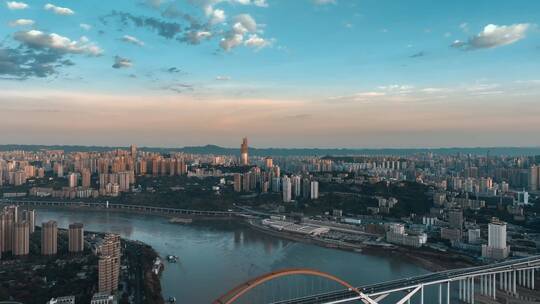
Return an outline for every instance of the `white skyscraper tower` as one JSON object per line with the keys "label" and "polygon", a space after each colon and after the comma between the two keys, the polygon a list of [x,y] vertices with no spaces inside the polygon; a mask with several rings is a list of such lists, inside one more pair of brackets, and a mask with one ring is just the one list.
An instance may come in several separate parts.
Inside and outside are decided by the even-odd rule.
{"label": "white skyscraper tower", "polygon": [[506,223],[494,218],[488,226],[488,244],[482,246],[482,256],[493,259],[504,259],[508,257],[510,252],[510,248],[507,244],[507,238]]}
{"label": "white skyscraper tower", "polygon": [[318,181],[311,181],[311,185],[310,185],[311,190],[311,194],[310,196],[312,200],[318,199],[319,197],[319,185]]}
{"label": "white skyscraper tower", "polygon": [[282,186],[283,202],[291,202],[292,198],[291,199],[292,191],[292,185],[291,180],[288,176],[284,176],[282,179]]}

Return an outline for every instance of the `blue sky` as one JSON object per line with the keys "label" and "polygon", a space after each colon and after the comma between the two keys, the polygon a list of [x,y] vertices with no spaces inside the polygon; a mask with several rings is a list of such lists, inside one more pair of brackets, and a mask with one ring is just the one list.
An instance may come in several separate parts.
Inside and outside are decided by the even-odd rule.
{"label": "blue sky", "polygon": [[[531,135],[540,129],[534,118],[539,111],[540,75],[540,1],[391,1],[371,0],[162,0],[118,1],[4,1],[0,6],[0,87],[5,93],[0,99],[5,117],[0,127],[18,132],[0,139],[7,142],[84,143],[82,138],[61,130],[58,119],[81,117],[76,128],[94,144],[122,144],[137,140],[142,145],[175,145],[213,143],[232,145],[244,134],[259,138],[260,146],[350,146],[355,147],[509,145],[538,145]],[[120,124],[132,119],[149,119],[156,122],[154,126],[122,128]],[[31,127],[13,120],[13,113],[34,116]],[[108,133],[92,124],[97,119],[111,121]],[[139,138],[141,132],[167,134],[163,137]],[[172,129],[191,130],[184,133],[167,133]],[[245,124],[258,125],[246,131]],[[513,116],[516,121],[507,121],[507,115]]]}

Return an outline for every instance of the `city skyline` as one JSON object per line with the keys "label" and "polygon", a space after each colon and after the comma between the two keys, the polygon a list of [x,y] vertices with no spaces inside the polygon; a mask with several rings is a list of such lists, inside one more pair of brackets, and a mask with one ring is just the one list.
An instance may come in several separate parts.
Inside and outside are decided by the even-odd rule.
{"label": "city skyline", "polygon": [[150,0],[105,2],[33,1],[1,1],[0,6],[0,91],[0,141],[13,144],[124,145],[135,143],[142,146],[173,147],[213,144],[236,148],[239,137],[246,136],[258,147],[413,148],[424,147],[537,146],[540,82],[538,75],[540,49],[538,3],[522,1],[516,4],[503,1],[410,2],[323,0],[282,1],[274,0]]}

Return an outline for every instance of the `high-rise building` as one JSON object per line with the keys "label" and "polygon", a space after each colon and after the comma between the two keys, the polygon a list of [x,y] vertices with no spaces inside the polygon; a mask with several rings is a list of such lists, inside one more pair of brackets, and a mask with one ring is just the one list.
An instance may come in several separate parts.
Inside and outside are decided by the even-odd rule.
{"label": "high-rise building", "polygon": [[239,173],[235,173],[234,176],[234,191],[237,192],[241,192],[242,190],[242,175]]}
{"label": "high-rise building", "polygon": [[23,256],[29,254],[29,223],[25,222],[18,222],[14,224],[13,235],[13,245],[12,252],[14,256]]}
{"label": "high-rise building", "polygon": [[81,223],[74,223],[69,225],[68,235],[69,243],[68,250],[72,253],[76,253],[84,251],[84,231],[83,224]]}
{"label": "high-rise building", "polygon": [[57,241],[58,229],[56,221],[50,221],[42,223],[41,238],[41,251],[42,255],[53,255],[57,254]]}
{"label": "high-rise building", "polygon": [[287,203],[292,201],[292,185],[291,180],[288,176],[284,176],[282,179],[282,192],[283,202]]}
{"label": "high-rise building", "polygon": [[265,165],[266,169],[271,169],[273,166],[273,159],[270,157],[266,157],[265,160]]}
{"label": "high-rise building", "polygon": [[311,189],[310,198],[313,200],[315,200],[319,198],[319,185],[318,181],[311,181]]}
{"label": "high-rise building", "polygon": [[81,174],[81,186],[85,188],[89,188],[91,185],[91,173],[89,169],[85,168],[83,168]]}
{"label": "high-rise building", "polygon": [[295,175],[291,177],[292,187],[292,195],[296,198],[301,196],[302,189],[301,184],[301,177],[297,175]]}
{"label": "high-rise building", "polygon": [[137,146],[133,144],[130,147],[130,153],[132,158],[135,158],[137,155]]}
{"label": "high-rise building", "polygon": [[244,166],[249,165],[248,146],[248,141],[247,137],[244,137],[241,146],[241,150],[240,148],[241,155],[240,159],[241,159],[240,163]]}
{"label": "high-rise building", "polygon": [[461,209],[453,209],[448,211],[448,219],[450,227],[456,229],[462,229],[463,225],[463,213]]}
{"label": "high-rise building", "polygon": [[489,258],[498,260],[508,258],[510,251],[510,247],[508,246],[506,241],[507,237],[506,227],[506,223],[494,218],[488,225],[488,244],[482,246],[482,256]]}
{"label": "high-rise building", "polygon": [[532,191],[536,191],[538,190],[539,180],[539,169],[540,167],[534,165],[530,167],[529,172],[529,190]]}
{"label": "high-rise building", "polygon": [[28,222],[30,231],[31,234],[35,232],[35,219],[36,217],[35,210],[31,210],[27,209],[22,211],[22,220]]}
{"label": "high-rise building", "polygon": [[116,291],[118,287],[119,269],[120,271],[121,245],[119,235],[111,234],[107,234],[104,239],[98,250],[100,256],[98,264],[98,288],[100,293],[106,293],[110,294]]}
{"label": "high-rise building", "polygon": [[0,249],[2,253],[8,252],[12,251],[13,245],[13,240],[14,222],[13,217],[8,212],[0,213]]}
{"label": "high-rise building", "polygon": [[70,188],[74,188],[77,187],[77,174],[75,173],[70,173],[68,176],[68,183]]}

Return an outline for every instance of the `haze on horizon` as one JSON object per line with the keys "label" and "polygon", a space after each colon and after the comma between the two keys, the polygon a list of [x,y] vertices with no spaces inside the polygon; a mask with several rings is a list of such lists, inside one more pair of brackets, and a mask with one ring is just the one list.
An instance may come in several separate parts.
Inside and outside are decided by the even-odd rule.
{"label": "haze on horizon", "polygon": [[485,1],[297,0],[196,0],[40,1],[1,1],[0,4],[0,141],[4,144],[44,144],[87,145],[177,147],[212,144],[236,148],[244,135],[250,137],[250,145],[258,147],[329,147],[333,148],[539,146],[540,118],[540,2],[495,0]]}

